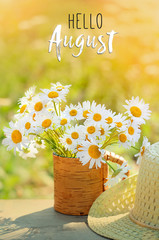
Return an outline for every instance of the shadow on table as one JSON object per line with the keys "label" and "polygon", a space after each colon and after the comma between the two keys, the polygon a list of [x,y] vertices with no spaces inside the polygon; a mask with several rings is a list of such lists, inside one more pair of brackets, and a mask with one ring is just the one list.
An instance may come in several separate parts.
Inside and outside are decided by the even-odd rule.
{"label": "shadow on table", "polygon": [[18,218],[13,221],[12,219],[8,218],[0,218],[0,240],[27,239],[44,239],[39,236],[43,235],[44,238],[43,234],[51,229],[51,232],[65,231],[73,229],[76,224],[77,223],[79,227],[84,225],[81,224],[86,222],[87,216],[80,217],[78,216],[70,216],[61,214],[57,212],[52,208],[47,208],[47,209],[29,214],[22,216]]}

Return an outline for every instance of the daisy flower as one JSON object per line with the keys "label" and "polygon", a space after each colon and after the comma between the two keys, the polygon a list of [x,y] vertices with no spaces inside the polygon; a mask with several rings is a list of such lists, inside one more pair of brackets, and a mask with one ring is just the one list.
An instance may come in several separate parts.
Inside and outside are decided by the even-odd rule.
{"label": "daisy flower", "polygon": [[36,119],[37,128],[36,132],[38,133],[42,133],[42,132],[47,130],[49,129],[53,129],[54,119],[54,114],[52,114],[48,112],[44,115],[41,115],[34,119]]}
{"label": "daisy flower", "polygon": [[19,105],[19,109],[18,112],[17,110],[18,114],[14,116],[17,118],[18,118],[24,115],[28,110],[28,105],[26,104],[21,104]]}
{"label": "daisy flower", "polygon": [[27,148],[28,147],[27,145],[29,141],[28,140],[24,135],[24,130],[22,126],[21,128],[21,125],[16,123],[10,122],[9,124],[10,128],[4,128],[4,133],[6,137],[7,138],[3,139],[2,144],[5,146],[7,146],[7,150],[15,149],[14,150],[14,154],[18,148],[19,151],[20,150],[22,149],[22,145],[23,146]]}
{"label": "daisy flower", "polygon": [[23,127],[24,129],[24,133],[26,136],[31,133],[35,133],[36,131],[36,123],[29,114],[26,114],[24,117],[19,120],[19,121]]}
{"label": "daisy flower", "polygon": [[[35,95],[36,86],[32,86],[34,87],[28,88],[30,89],[25,92],[25,96],[19,99],[18,101],[21,106],[21,112],[22,110],[23,109],[26,104],[27,106]],[[22,109],[22,106],[24,107]]]}
{"label": "daisy flower", "polygon": [[63,114],[62,112],[61,116],[55,116],[54,120],[55,126],[55,128],[63,127],[61,128],[68,127],[70,124],[70,119],[63,115]]}
{"label": "daisy flower", "polygon": [[78,149],[77,156],[80,160],[83,165],[88,164],[86,163],[90,162],[89,168],[92,168],[95,163],[97,169],[97,167],[101,167],[102,158],[103,158],[105,151],[106,150],[102,150],[98,144],[97,146],[97,143],[92,140],[93,141],[86,141],[88,140],[81,142],[80,147]]}
{"label": "daisy flower", "polygon": [[111,128],[115,127],[116,123],[115,122],[115,114],[117,113],[113,112],[111,111],[113,110],[108,109],[110,110],[106,110],[106,115],[105,122],[110,125]]}
{"label": "daisy flower", "polygon": [[38,139],[35,140],[34,138],[33,143],[34,147],[37,148],[45,149],[46,145],[45,147],[45,143],[44,140]]}
{"label": "daisy flower", "polygon": [[104,124],[100,127],[99,132],[100,130],[100,136],[99,137],[102,141],[106,140],[106,137],[109,137],[110,133],[111,133],[110,128],[108,124]]}
{"label": "daisy flower", "polygon": [[126,179],[127,177],[126,173],[130,170],[130,167],[129,167],[127,162],[124,162],[113,174],[112,176],[108,176],[110,177],[106,179],[108,180],[105,184],[105,186],[111,187],[113,186],[123,179]]}
{"label": "daisy flower", "polygon": [[107,116],[106,113],[107,113],[104,105],[98,104],[100,105],[95,106],[94,104],[91,108],[91,112],[89,114],[88,112],[88,117],[86,121],[87,123],[87,120],[90,124],[94,125],[95,124],[99,126],[102,126],[100,125],[104,124],[106,116]]}
{"label": "daisy flower", "polygon": [[116,125],[117,131],[120,131],[121,132],[126,130],[126,126],[128,122],[128,120],[126,120],[126,116],[124,116],[120,113],[114,116],[114,121]]}
{"label": "daisy flower", "polygon": [[38,151],[35,147],[33,143],[27,148],[22,148],[22,150],[21,151],[17,151],[19,152],[19,156],[23,158],[24,159],[31,158],[35,158],[37,153],[38,153]]}
{"label": "daisy flower", "polygon": [[[85,135],[84,126],[80,125],[81,126],[76,125],[74,128],[73,126],[71,127],[66,129],[66,133],[64,135],[64,141],[67,143],[64,143],[67,147],[68,148],[72,150],[78,149],[77,148],[78,144],[82,141],[85,140]],[[73,147],[69,148],[70,146],[70,145],[74,147],[72,148]],[[72,144],[69,144],[70,143]]]}
{"label": "daisy flower", "polygon": [[92,138],[96,139],[97,135],[99,137],[101,134],[100,130],[101,128],[97,125],[96,124],[92,125],[90,125],[92,124],[88,121],[84,123],[85,129],[85,133],[88,138],[88,139]]}
{"label": "daisy flower", "polygon": [[127,133],[127,136],[128,140],[133,144],[131,145],[135,145],[135,143],[139,140],[141,131],[139,127],[139,125],[134,122],[129,121],[129,124],[127,126],[127,131],[126,129]]}
{"label": "daisy flower", "polygon": [[28,107],[28,109],[31,114],[36,114],[34,115],[45,113],[43,112],[47,110],[47,106],[48,102],[46,99],[42,99],[40,94],[39,94],[33,97],[31,102],[30,103]]}
{"label": "daisy flower", "polygon": [[138,157],[137,162],[138,166],[139,165],[143,156],[146,149],[147,148],[150,146],[150,142],[149,142],[147,137],[144,137],[143,140],[142,147],[141,145],[140,152],[134,155],[136,156],[134,157]]}
{"label": "daisy flower", "polygon": [[66,104],[65,110],[63,112],[63,116],[70,119],[71,120],[76,120],[74,119],[78,120],[82,119],[82,108],[81,110],[80,105],[76,105],[70,104],[70,106],[67,106]]}
{"label": "daisy flower", "polygon": [[62,138],[60,138],[61,143],[65,146],[65,148],[74,152],[77,146],[77,143],[69,136],[71,135],[64,134]]}
{"label": "daisy flower", "polygon": [[84,101],[81,106],[82,108],[83,113],[82,114],[83,118],[86,119],[88,118],[88,114],[92,111],[90,110],[96,106],[96,102],[94,100],[91,104],[90,101]]}
{"label": "daisy flower", "polygon": [[64,92],[62,93],[67,94],[69,91],[69,87],[70,89],[71,85],[64,85],[66,86],[63,85],[59,82],[55,83],[57,84],[51,83],[51,86],[59,92]]}
{"label": "daisy flower", "polygon": [[41,89],[42,93],[43,91],[42,98],[47,100],[48,101],[52,101],[56,103],[58,103],[62,101],[66,101],[65,94],[66,96],[66,92],[60,91],[53,87],[49,88],[51,89]]}
{"label": "daisy flower", "polygon": [[125,132],[119,133],[118,138],[119,146],[121,146],[121,145],[126,148],[130,148],[131,144],[131,143],[128,139],[128,135],[126,131]]}
{"label": "daisy flower", "polygon": [[128,114],[133,120],[139,122],[137,123],[141,124],[145,123],[145,120],[148,120],[150,117],[151,111],[149,109],[149,104],[145,104],[143,100],[144,99],[139,100],[139,97],[134,98],[133,96],[132,99],[128,101],[127,99],[126,101],[127,105],[124,105],[125,109],[127,110],[126,113],[128,113]]}

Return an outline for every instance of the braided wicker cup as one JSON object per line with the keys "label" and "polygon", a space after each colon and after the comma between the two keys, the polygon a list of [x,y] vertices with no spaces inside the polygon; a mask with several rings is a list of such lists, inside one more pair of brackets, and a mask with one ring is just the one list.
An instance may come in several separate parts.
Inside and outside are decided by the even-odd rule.
{"label": "braided wicker cup", "polygon": [[[54,166],[54,209],[59,212],[64,214],[73,215],[88,215],[89,210],[93,203],[100,194],[105,190],[104,185],[108,176],[108,165],[103,163],[101,168],[96,169],[95,166],[91,169],[89,169],[89,163],[83,166],[78,158],[67,158],[59,156],[53,154]],[[125,160],[121,157],[107,151],[105,155],[105,160],[115,162],[121,165]]]}

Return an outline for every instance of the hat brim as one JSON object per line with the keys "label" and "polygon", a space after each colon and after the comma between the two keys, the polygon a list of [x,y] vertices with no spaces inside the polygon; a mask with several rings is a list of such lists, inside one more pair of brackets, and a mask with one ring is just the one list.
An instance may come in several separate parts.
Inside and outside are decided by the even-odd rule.
{"label": "hat brim", "polygon": [[116,240],[159,240],[159,231],[144,227],[138,225],[130,220],[129,213],[131,209],[132,209],[134,205],[136,186],[137,179],[137,175],[134,175],[124,180],[102,193],[96,200],[93,204],[89,212],[88,219],[88,224],[91,229],[98,234],[105,237]]}

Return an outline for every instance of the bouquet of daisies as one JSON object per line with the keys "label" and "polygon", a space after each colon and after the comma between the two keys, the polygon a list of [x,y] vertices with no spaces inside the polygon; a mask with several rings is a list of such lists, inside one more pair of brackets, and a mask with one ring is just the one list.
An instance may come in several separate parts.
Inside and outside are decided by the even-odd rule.
{"label": "bouquet of daisies", "polygon": [[[89,101],[85,101],[76,105],[66,105],[64,110],[61,109],[61,103],[66,101],[66,96],[69,91],[70,85],[64,86],[58,82],[55,84],[51,84],[51,89],[41,89],[41,93],[35,94],[36,87],[30,88],[20,100],[19,98],[19,109],[17,113],[14,117],[14,121],[9,123],[10,128],[4,128],[4,132],[6,137],[3,141],[8,150],[12,149],[25,159],[28,157],[35,158],[39,148],[44,148],[46,143],[52,148],[55,154],[65,157],[78,157],[82,164],[84,165],[89,162],[89,167],[92,168],[93,166],[100,167],[102,162],[106,162],[114,173],[107,183],[107,185],[111,185],[126,177],[125,173],[127,173],[129,169],[128,165],[124,163],[120,168],[116,170],[111,165],[111,164],[104,160],[105,149],[110,145],[117,143],[127,148],[134,147],[141,135],[141,125],[145,123],[145,120],[149,119],[151,111],[149,109],[149,105],[145,103],[137,97],[130,100],[126,100],[125,110],[124,114],[117,114],[110,109],[106,109],[105,105],[97,104],[94,100],[91,104]],[[139,153],[137,154],[139,163],[146,147],[150,145],[146,137],[145,137]]]}

